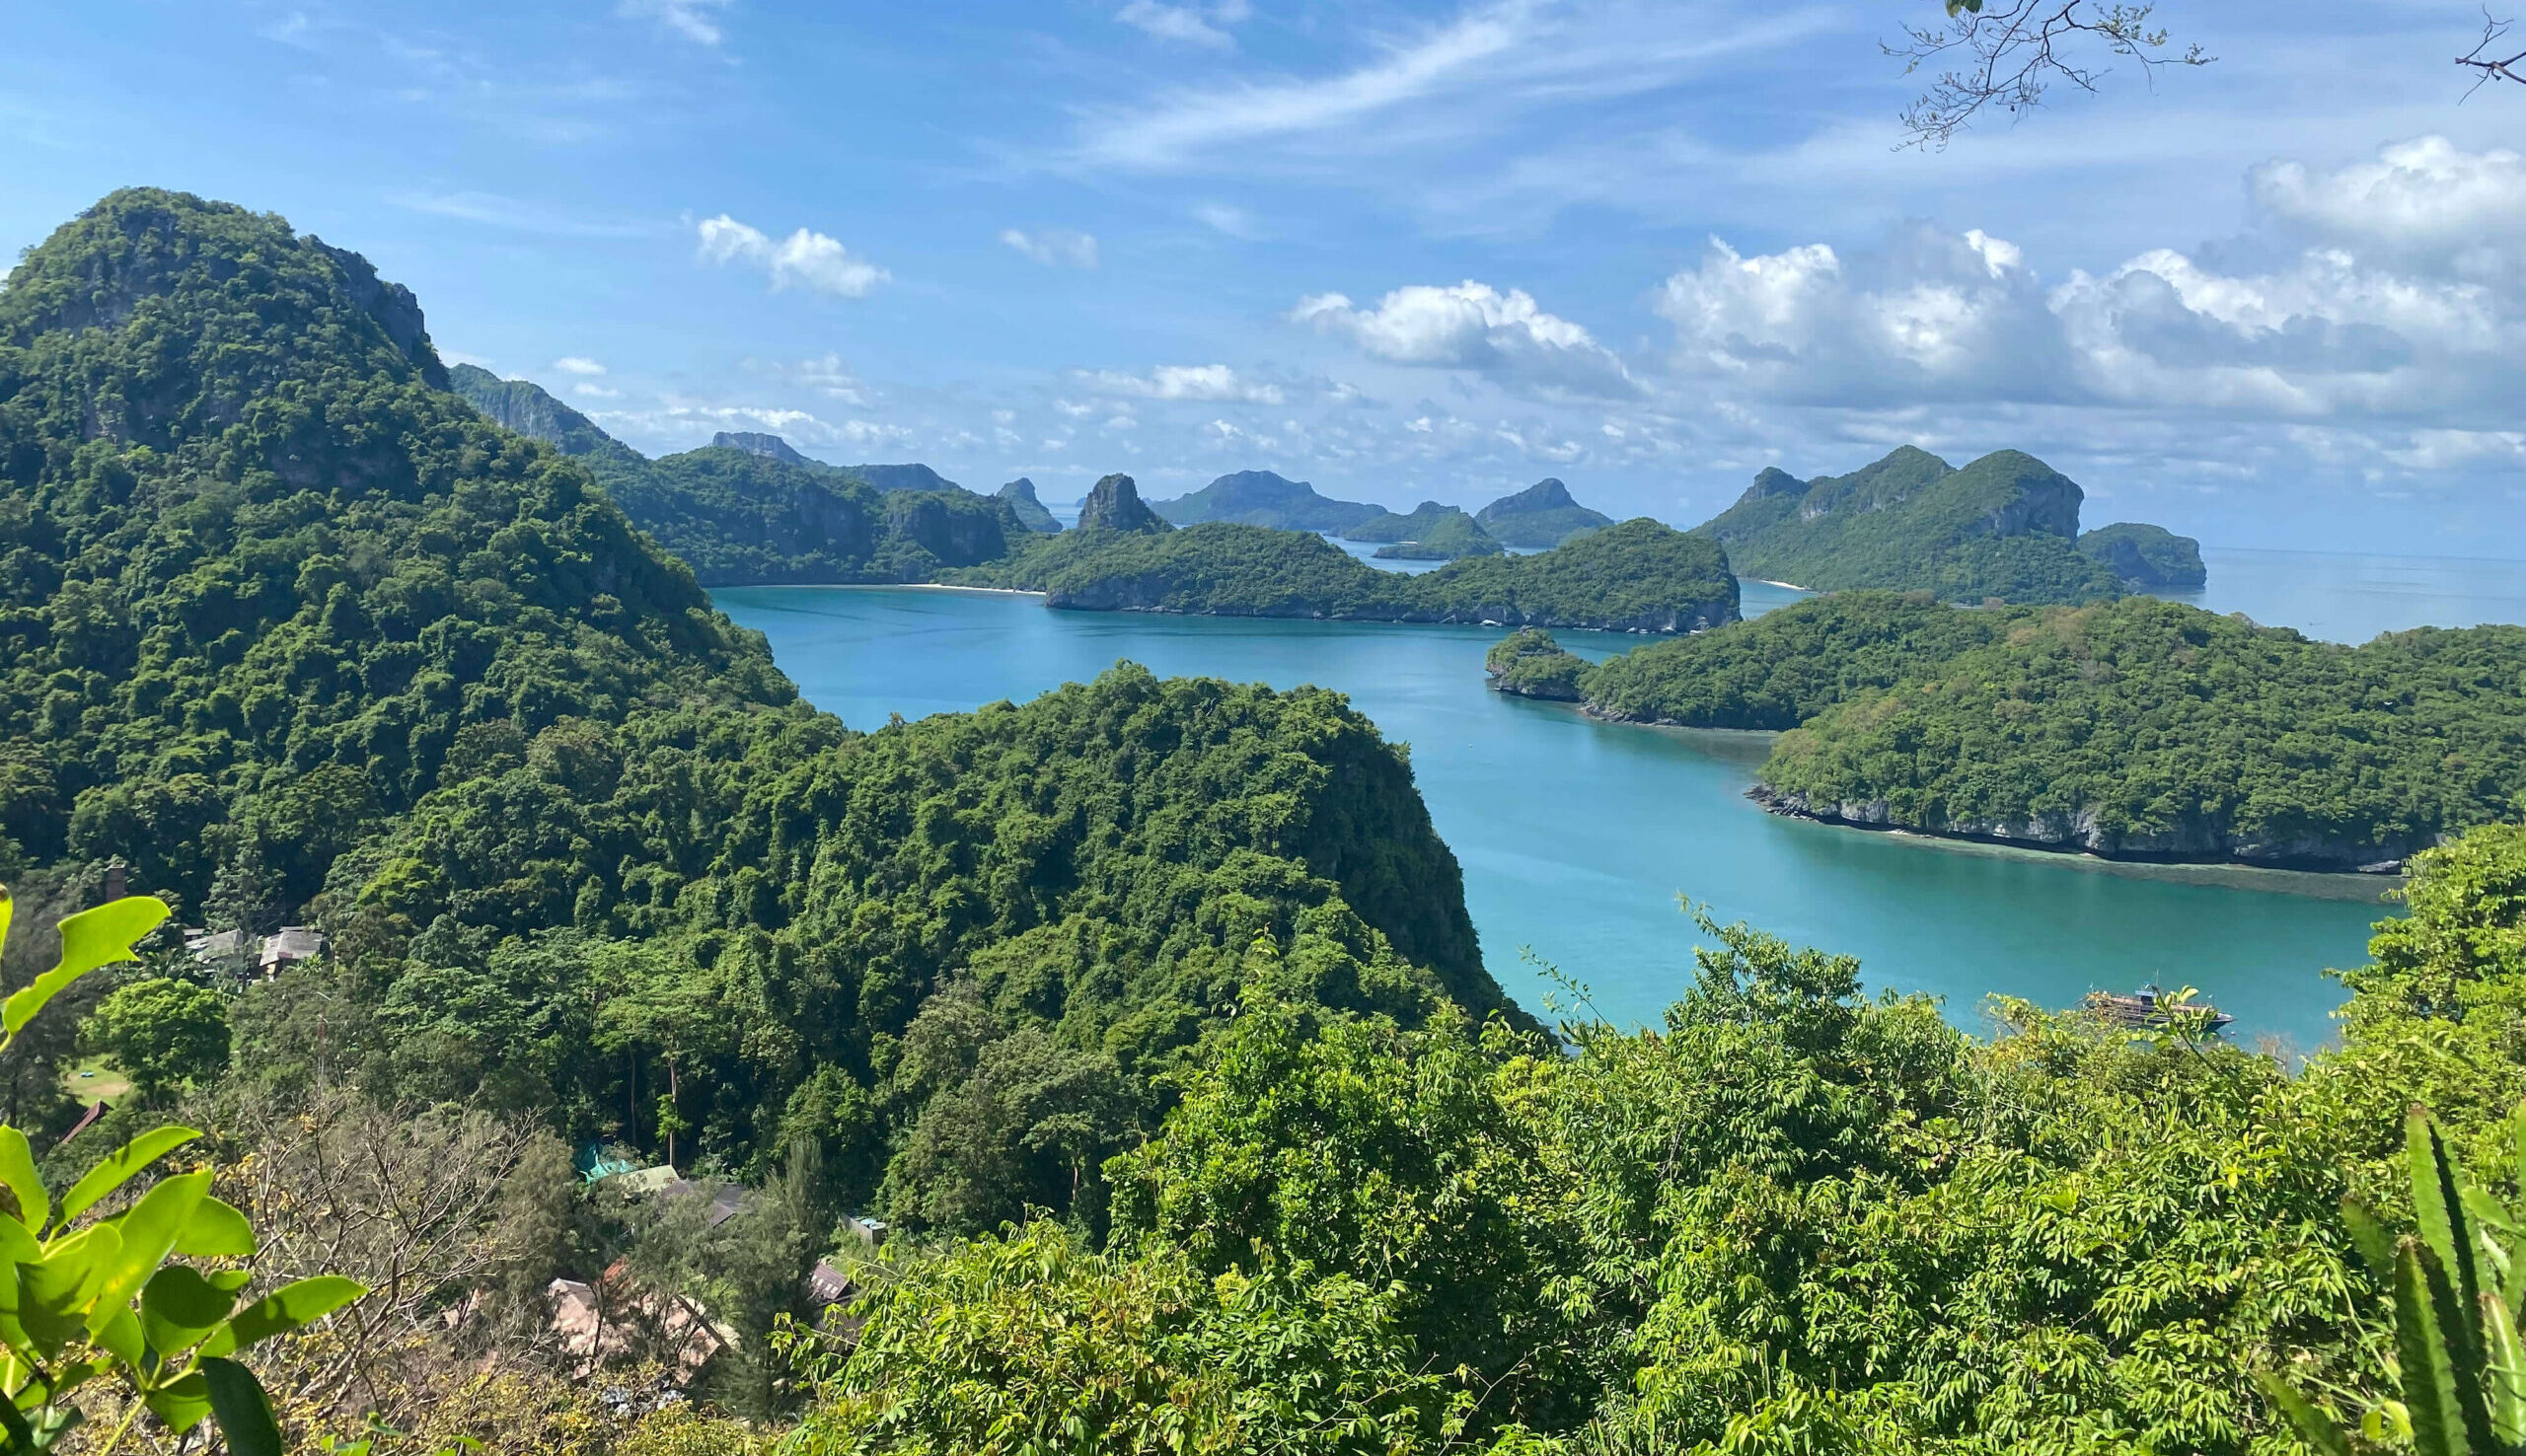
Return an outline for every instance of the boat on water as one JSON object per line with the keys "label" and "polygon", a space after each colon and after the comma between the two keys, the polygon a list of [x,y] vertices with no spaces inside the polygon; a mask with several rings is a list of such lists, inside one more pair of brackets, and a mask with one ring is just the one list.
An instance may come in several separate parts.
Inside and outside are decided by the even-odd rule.
{"label": "boat on water", "polygon": [[2130,995],[2093,990],[2082,999],[2082,1008],[2123,1025],[2137,1027],[2169,1025],[2177,1014],[2207,1014],[2209,1030],[2216,1032],[2232,1024],[2235,1018],[2206,1002],[2188,997],[2180,1001],[2171,998],[2158,986],[2151,984]]}

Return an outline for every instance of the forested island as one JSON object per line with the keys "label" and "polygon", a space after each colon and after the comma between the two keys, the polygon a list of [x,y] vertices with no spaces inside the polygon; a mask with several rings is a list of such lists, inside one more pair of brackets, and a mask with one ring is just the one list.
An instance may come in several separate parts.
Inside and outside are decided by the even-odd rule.
{"label": "forested island", "polygon": [[1021,479],[990,497],[962,489],[922,465],[834,467],[801,455],[776,434],[722,433],[708,447],[649,460],[613,439],[584,416],[527,381],[503,380],[470,364],[451,371],[451,386],[490,418],[580,460],[634,523],[692,568],[703,585],[904,583],[932,581],[940,571],[1000,558],[1032,534],[1060,529]]}
{"label": "forested island", "polygon": [[1385,559],[1452,560],[1467,555],[1496,554],[1505,547],[1460,508],[1424,500],[1410,514],[1386,514],[1342,532],[1343,540],[1381,546],[1375,556]]}
{"label": "forested island", "polygon": [[[217,1346],[278,1399],[246,1409],[222,1367],[219,1421],[280,1449],[653,1456],[1125,1450],[1572,1456],[1614,1451],[2261,1455],[2298,1450],[2290,1411],[2418,1410],[2430,1367],[2482,1362],[2459,1333],[2426,1340],[2414,1296],[2452,1217],[2526,1224],[2508,1176],[2526,1066],[2526,829],[2507,817],[2414,857],[2407,904],[2349,972],[2341,1041],[2299,1061],[2245,1050],[2179,1016],[2139,1030],[1997,998],[1990,1040],[1958,1029],[1931,998],[1865,992],[1857,962],[1709,918],[1660,1027],[1535,1023],[1495,985],[1406,756],[1335,694],[1114,672],[1035,700],[857,731],[813,708],[575,457],[501,427],[453,392],[413,295],[272,214],[139,188],[111,195],[23,256],[0,301],[0,864],[16,894],[1,977],[22,992],[70,945],[52,924],[128,888],[224,930],[320,926],[326,950],[239,978],[159,940],[69,986],[9,1050],[5,1221],[21,1240],[6,1340],[93,1370],[12,1369],[20,1420],[131,1431],[167,1450],[212,1401],[191,1387],[134,1403],[97,1372],[192,1350],[232,1306],[254,1317]],[[1801,716],[1806,769],[1874,774],[1940,734],[1970,730],[2069,754],[2056,704],[2115,734],[2131,706],[2191,732],[2172,684],[2254,733],[2287,713],[2385,745],[2353,778],[2416,796],[2426,727],[2449,820],[2514,765],[2515,729],[2465,725],[2518,692],[2519,629],[2407,633],[2340,650],[2150,601],[2006,615],[1851,594],[1639,652],[1630,668],[1642,712]],[[1230,589],[1226,550],[1315,539],[1228,523],[1167,530],[1114,480],[1085,528],[1029,544],[1075,567],[1138,561],[1156,591]],[[1548,596],[1591,559],[1729,580],[1716,544],[1627,521],[1538,556],[1452,563],[1443,592]],[[69,1058],[111,1046],[135,1082],[74,1136]],[[614,1343],[556,1349],[555,1299],[600,1295]],[[270,1303],[306,1274],[349,1279],[321,1310]],[[1523,636],[1503,674],[1554,672],[1550,643]],[[111,1287],[111,1320],[53,1312]],[[611,1159],[665,1171],[633,1193]],[[2297,736],[2293,766],[2340,751]]]}
{"label": "forested island", "polygon": [[1906,445],[1850,474],[1805,480],[1768,467],[1735,505],[1693,530],[1723,542],[1741,573],[1820,591],[1881,589],[1928,591],[1944,602],[2079,603],[2106,599],[2127,591],[2202,583],[2196,543],[2153,527],[2122,523],[2080,538],[2079,519],[2084,493],[2076,483],[2033,457],[2014,450],[1995,451],[1960,469],[1925,451]]}
{"label": "forested island", "polygon": [[1493,553],[1459,559],[1427,574],[1409,575],[1375,569],[1315,534],[1222,522],[1172,528],[1140,500],[1131,477],[1117,474],[1100,479],[1075,531],[1033,541],[1004,560],[943,576],[950,583],[1043,592],[1051,608],[1349,620],[1525,624],[1662,633],[1701,631],[1738,619],[1738,589],[1723,552],[1710,543],[1643,518],[1584,536],[1557,549],[1523,557]]}
{"label": "forested island", "polygon": [[2081,609],[1957,609],[1919,594],[1853,592],[1814,599],[1685,641],[1650,645],[1591,667],[1535,633],[1503,645],[1494,685],[1511,692],[1563,684],[1597,717],[1683,726],[1786,730],[1759,771],[1754,794],[1774,810],[1839,823],[2080,850],[2121,858],[2228,861],[2325,870],[2391,869],[2440,838],[2508,814],[2526,793],[2526,627],[2417,628],[2350,648],[2151,598],[2130,598]]}

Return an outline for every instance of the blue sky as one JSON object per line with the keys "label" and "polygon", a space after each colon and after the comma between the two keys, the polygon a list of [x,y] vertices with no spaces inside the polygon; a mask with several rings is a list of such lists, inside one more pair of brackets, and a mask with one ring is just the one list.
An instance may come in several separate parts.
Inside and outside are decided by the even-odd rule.
{"label": "blue sky", "polygon": [[1906,6],[1711,5],[1597,0],[1397,5],[1285,0],[1119,0],[904,5],[651,0],[541,4],[37,0],[0,17],[0,246],[25,248],[114,185],[161,183],[282,213],[416,289],[442,351],[544,384],[644,452],[692,448],[720,428],[772,429],[837,462],[923,460],[981,489],[1022,473],[1059,500],[1114,469],[1168,496],[1231,469],[1270,468],[1351,499],[1482,501],[1550,473],[1601,508],[1691,523],[1728,502],[1760,466],[1838,473],[1909,441],[1962,461],[2009,445],[2039,453],[2089,488],[2088,520],[2153,519],[2218,544],[2526,556],[2526,89],[2466,101],[2447,63],[2480,26],[2471,3],[2168,4],[2160,19],[2220,60],[2148,86],[2134,73],[1934,154],[1896,150],[1895,114],[1917,88],[1878,52]]}

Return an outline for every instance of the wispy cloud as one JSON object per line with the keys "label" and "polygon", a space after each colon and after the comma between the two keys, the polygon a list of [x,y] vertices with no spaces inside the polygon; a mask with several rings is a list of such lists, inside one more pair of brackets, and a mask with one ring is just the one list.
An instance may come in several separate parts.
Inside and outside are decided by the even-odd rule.
{"label": "wispy cloud", "polygon": [[765,269],[776,291],[795,285],[843,297],[859,298],[892,277],[886,269],[853,255],[837,239],[802,227],[778,242],[764,232],[724,214],[697,223],[700,259],[716,265],[740,260]]}
{"label": "wispy cloud", "polygon": [[1115,15],[1115,20],[1159,38],[1221,48],[1234,46],[1231,28],[1250,18],[1251,10],[1247,0],[1219,0],[1207,5],[1192,3],[1167,4],[1157,0],[1131,0]]}
{"label": "wispy cloud", "polygon": [[1084,111],[1072,160],[1094,166],[1162,173],[1219,161],[1253,166],[1257,147],[1319,147],[1347,156],[1417,143],[1459,145],[1494,133],[1535,109],[1645,94],[1683,86],[1720,59],[1793,40],[1826,23],[1823,11],[1803,8],[1748,21],[1716,6],[1652,4],[1647,0],[1492,0],[1418,33],[1371,39],[1369,59],[1323,75],[1180,85],[1146,105]]}
{"label": "wispy cloud", "polygon": [[703,46],[717,47],[725,37],[714,16],[730,4],[732,0],[620,0],[616,13],[620,18],[651,20],[678,36]]}
{"label": "wispy cloud", "polygon": [[587,377],[604,376],[608,371],[602,363],[584,356],[566,356],[554,361],[553,367],[564,373]]}
{"label": "wispy cloud", "polygon": [[1100,258],[1099,243],[1094,236],[1080,231],[1054,229],[1030,233],[1013,228],[1002,231],[998,237],[1003,244],[1045,265],[1066,265],[1086,269],[1097,268]]}
{"label": "wispy cloud", "polygon": [[403,192],[391,194],[384,200],[398,208],[522,233],[553,237],[589,238],[629,238],[657,235],[670,230],[671,223],[583,217],[494,193],[471,190],[450,192]]}

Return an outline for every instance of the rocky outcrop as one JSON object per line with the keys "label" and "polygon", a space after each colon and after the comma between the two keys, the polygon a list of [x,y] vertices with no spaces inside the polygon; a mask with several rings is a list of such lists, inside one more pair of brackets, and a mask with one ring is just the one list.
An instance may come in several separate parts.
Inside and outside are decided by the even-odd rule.
{"label": "rocky outcrop", "polygon": [[976,565],[1005,555],[1009,546],[1001,522],[993,515],[977,510],[956,510],[945,492],[891,492],[884,496],[887,531],[929,551],[941,565],[955,567]]}
{"label": "rocky outcrop", "polygon": [[1144,534],[1160,534],[1176,529],[1152,510],[1139,497],[1135,481],[1128,474],[1114,473],[1100,478],[1092,488],[1081,509],[1077,528],[1082,531],[1102,530]]}
{"label": "rocky outcrop", "polygon": [[2079,537],[2077,546],[2082,553],[2108,566],[2130,588],[2143,592],[2198,590],[2206,584],[2206,571],[2196,539],[2180,536],[2152,524],[2123,522],[2105,526]]}
{"label": "rocky outcrop", "polygon": [[1759,782],[1746,795],[1773,813],[1853,828],[1901,831],[1933,837],[2091,854],[2102,858],[2142,862],[2245,864],[2258,867],[2327,872],[2399,873],[2405,861],[2426,843],[2355,843],[2310,837],[2281,840],[2259,840],[2211,823],[2193,821],[2169,831],[2136,833],[2104,828],[2093,809],[2062,817],[2040,816],[2021,823],[1959,821],[1931,825],[1902,822],[1885,800],[1819,803],[1803,792],[1784,792]]}
{"label": "rocky outcrop", "polygon": [[1022,476],[1004,483],[996,493],[997,498],[1007,504],[1019,523],[1030,531],[1042,534],[1058,534],[1064,528],[1040,502],[1031,479]]}
{"label": "rocky outcrop", "polygon": [[447,371],[431,344],[416,296],[407,286],[381,279],[374,265],[358,253],[333,247],[311,237],[309,241],[342,269],[345,290],[353,303],[377,322],[394,345],[420,370],[425,383],[443,390],[450,384]]}
{"label": "rocky outcrop", "polygon": [[749,454],[780,461],[785,464],[813,467],[819,464],[800,454],[778,434],[755,432],[722,432],[715,433],[710,443],[711,447],[735,449]]}

